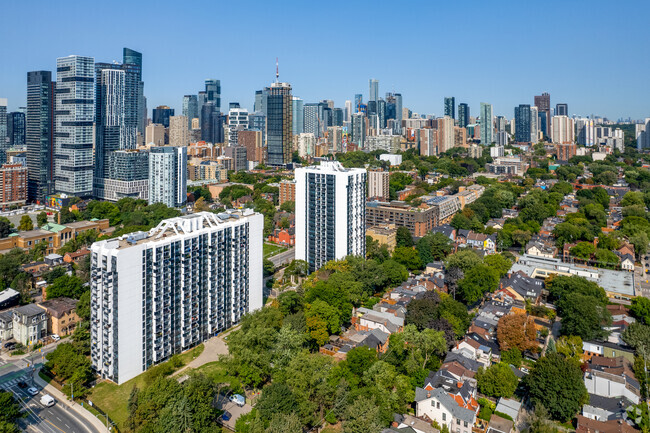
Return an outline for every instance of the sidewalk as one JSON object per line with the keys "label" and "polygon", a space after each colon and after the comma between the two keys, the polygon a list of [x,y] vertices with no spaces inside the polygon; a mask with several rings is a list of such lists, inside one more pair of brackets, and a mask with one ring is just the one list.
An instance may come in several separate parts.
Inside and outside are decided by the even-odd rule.
{"label": "sidewalk", "polygon": [[106,431],[106,425],[98,418],[79,404],[75,402],[69,401],[67,396],[52,385],[51,385],[46,382],[36,373],[34,377],[35,382],[45,391],[56,399],[58,403],[65,405],[72,410],[78,415],[83,418],[95,428],[97,433]]}
{"label": "sidewalk", "polygon": [[226,355],[229,353],[225,337],[231,332],[239,328],[239,324],[223,333],[204,342],[204,350],[197,358],[189,362],[186,366],[175,372],[172,376],[176,376],[187,370],[197,368],[210,362],[217,361],[220,355]]}

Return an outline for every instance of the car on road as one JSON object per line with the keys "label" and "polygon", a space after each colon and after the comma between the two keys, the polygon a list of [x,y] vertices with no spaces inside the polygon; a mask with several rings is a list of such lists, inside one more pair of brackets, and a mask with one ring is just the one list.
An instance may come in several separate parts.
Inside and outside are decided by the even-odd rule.
{"label": "car on road", "polygon": [[52,334],[51,336],[52,340],[55,340],[53,341],[58,342],[60,340],[60,336],[56,334]]}
{"label": "car on road", "polygon": [[27,389],[27,392],[33,396],[37,395],[39,392],[39,390],[35,387],[31,387]]}
{"label": "car on road", "polygon": [[41,397],[40,402],[43,405],[47,407],[50,407],[54,405],[55,403],[55,399],[51,396],[48,394],[46,394]]}
{"label": "car on road", "polygon": [[19,381],[17,384],[18,387],[22,389],[24,389],[28,387],[28,384],[27,383],[23,381]]}

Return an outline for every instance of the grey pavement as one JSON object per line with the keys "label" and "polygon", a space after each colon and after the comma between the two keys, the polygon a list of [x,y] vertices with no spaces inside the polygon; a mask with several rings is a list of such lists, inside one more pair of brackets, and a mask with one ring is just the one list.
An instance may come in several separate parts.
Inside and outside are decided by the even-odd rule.
{"label": "grey pavement", "polygon": [[[42,380],[38,375],[38,370],[42,363],[42,357],[35,357],[34,361],[35,365],[28,367],[28,359],[8,360],[0,360],[0,390],[12,392],[20,404],[27,416],[19,421],[21,428],[27,431],[31,431],[47,433],[94,433],[102,431],[106,431],[101,422],[90,413],[77,404],[68,401],[66,396],[51,385]],[[56,401],[55,405],[49,408],[42,405],[39,399],[46,394],[51,395]],[[35,386],[39,391],[37,395],[33,396],[24,388],[17,386],[21,381],[30,386]]]}
{"label": "grey pavement", "polygon": [[294,259],[295,255],[295,247],[293,247],[288,250],[268,258],[273,263],[275,267],[281,266],[281,265],[290,263]]}
{"label": "grey pavement", "polygon": [[238,325],[204,342],[204,350],[199,356],[191,361],[184,367],[173,374],[174,375],[178,375],[189,369],[195,369],[210,362],[217,361],[221,355],[228,355],[228,348],[225,339],[230,332],[240,327]]}

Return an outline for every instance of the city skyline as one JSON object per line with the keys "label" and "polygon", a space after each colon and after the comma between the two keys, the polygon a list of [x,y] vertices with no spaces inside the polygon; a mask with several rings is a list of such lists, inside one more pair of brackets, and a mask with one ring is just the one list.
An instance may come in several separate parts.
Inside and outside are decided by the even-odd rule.
{"label": "city skyline", "polygon": [[[507,1],[501,8],[470,1],[471,8],[449,5],[436,6],[437,16],[445,18],[439,22],[425,20],[433,6],[425,3],[414,4],[395,14],[388,4],[373,5],[347,4],[343,17],[337,3],[292,10],[291,25],[264,36],[262,30],[250,33],[249,28],[263,29],[276,17],[280,20],[280,10],[255,1],[250,5],[264,13],[253,14],[230,5],[201,4],[192,10],[171,4],[153,12],[147,4],[129,4],[130,14],[116,19],[121,8],[113,4],[84,12],[83,8],[45,6],[37,10],[18,3],[4,6],[4,10],[13,17],[0,32],[8,40],[23,40],[21,44],[8,44],[6,56],[15,59],[0,68],[1,97],[8,98],[8,112],[26,105],[25,77],[29,70],[55,70],[56,58],[76,54],[104,60],[119,59],[122,47],[130,47],[142,53],[144,90],[149,110],[159,105],[167,105],[181,113],[183,96],[203,89],[205,78],[221,79],[223,107],[229,102],[239,102],[243,108],[253,111],[254,91],[271,84],[275,74],[275,57],[279,57],[280,80],[291,84],[294,95],[309,103],[331,98],[339,108],[360,92],[368,100],[368,83],[371,78],[379,80],[379,97],[388,92],[402,93],[405,106],[417,113],[443,115],[443,96],[455,96],[457,103],[468,103],[473,113],[479,113],[480,101],[493,104],[494,113],[511,118],[513,106],[533,103],[533,97],[547,91],[551,96],[551,104],[568,103],[571,115],[601,115],[613,120],[624,118],[640,119],[648,115],[642,96],[650,92],[650,85],[643,75],[650,62],[646,56],[639,56],[633,67],[624,68],[620,60],[638,53],[635,46],[621,42],[647,40],[641,20],[650,10],[650,5],[638,1],[613,11],[603,2],[589,2],[590,8],[581,7],[582,1],[569,4],[550,2],[541,10]],[[219,29],[227,34],[238,32],[245,50],[233,53],[226,45],[209,47],[197,42],[197,33],[170,31],[169,38],[160,38],[160,32],[137,29],[143,25],[139,17],[146,13],[150,21],[169,28],[196,28],[211,12],[230,17]],[[409,24],[409,40],[422,43],[408,43],[395,32],[355,32],[355,37],[367,50],[349,54],[345,48],[354,16],[364,13],[374,24],[397,19]],[[346,66],[329,68],[315,67],[322,62],[323,50],[315,50],[309,39],[294,37],[312,29],[308,16],[329,22],[331,46],[327,49]],[[520,50],[525,42],[514,37],[522,31],[549,22],[564,31],[547,33],[544,54],[530,49]],[[96,17],[115,23],[113,37],[95,34]],[[421,55],[417,68],[405,67],[401,61],[380,54],[384,51],[399,54],[398,59]],[[58,16],[65,14],[76,20],[79,25],[68,28],[54,27]],[[422,56],[422,46],[440,40],[435,56]],[[593,59],[596,52],[609,52],[612,56],[594,67]],[[31,23],[40,22],[39,32],[23,32],[28,16]],[[477,44],[487,33],[494,49],[482,50]],[[440,39],[454,28],[457,41],[447,45]],[[594,22],[607,22],[610,32],[601,32]],[[88,37],[78,38],[72,36],[85,31]]]}

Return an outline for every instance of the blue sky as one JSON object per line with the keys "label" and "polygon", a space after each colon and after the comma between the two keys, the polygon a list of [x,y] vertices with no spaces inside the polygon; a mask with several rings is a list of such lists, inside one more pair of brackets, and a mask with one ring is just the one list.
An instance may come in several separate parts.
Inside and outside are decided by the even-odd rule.
{"label": "blue sky", "polygon": [[495,113],[512,118],[514,105],[533,102],[533,96],[547,90],[551,95],[551,103],[568,102],[570,114],[641,118],[650,116],[650,33],[646,24],[650,11],[649,0],[611,2],[567,0],[527,1],[367,1],[213,1],[115,0],[103,2],[60,0],[2,0],[0,34],[3,61],[0,65],[0,97],[8,97],[10,111],[26,103],[26,71],[42,69],[55,70],[56,58],[72,54],[93,56],[98,61],[120,60],[124,45],[143,53],[145,91],[149,109],[164,103],[180,111],[182,95],[200,91],[206,78],[221,78],[223,107],[233,100],[252,110],[254,91],[274,81],[276,56],[280,61],[280,80],[290,82],[296,95],[309,102],[332,98],[340,108],[358,92],[368,98],[368,78],[380,80],[380,95],[392,90],[403,94],[404,105],[419,113],[442,114],[444,96],[456,96],[456,102],[469,102],[472,116],[478,114],[480,101],[493,103]]}

